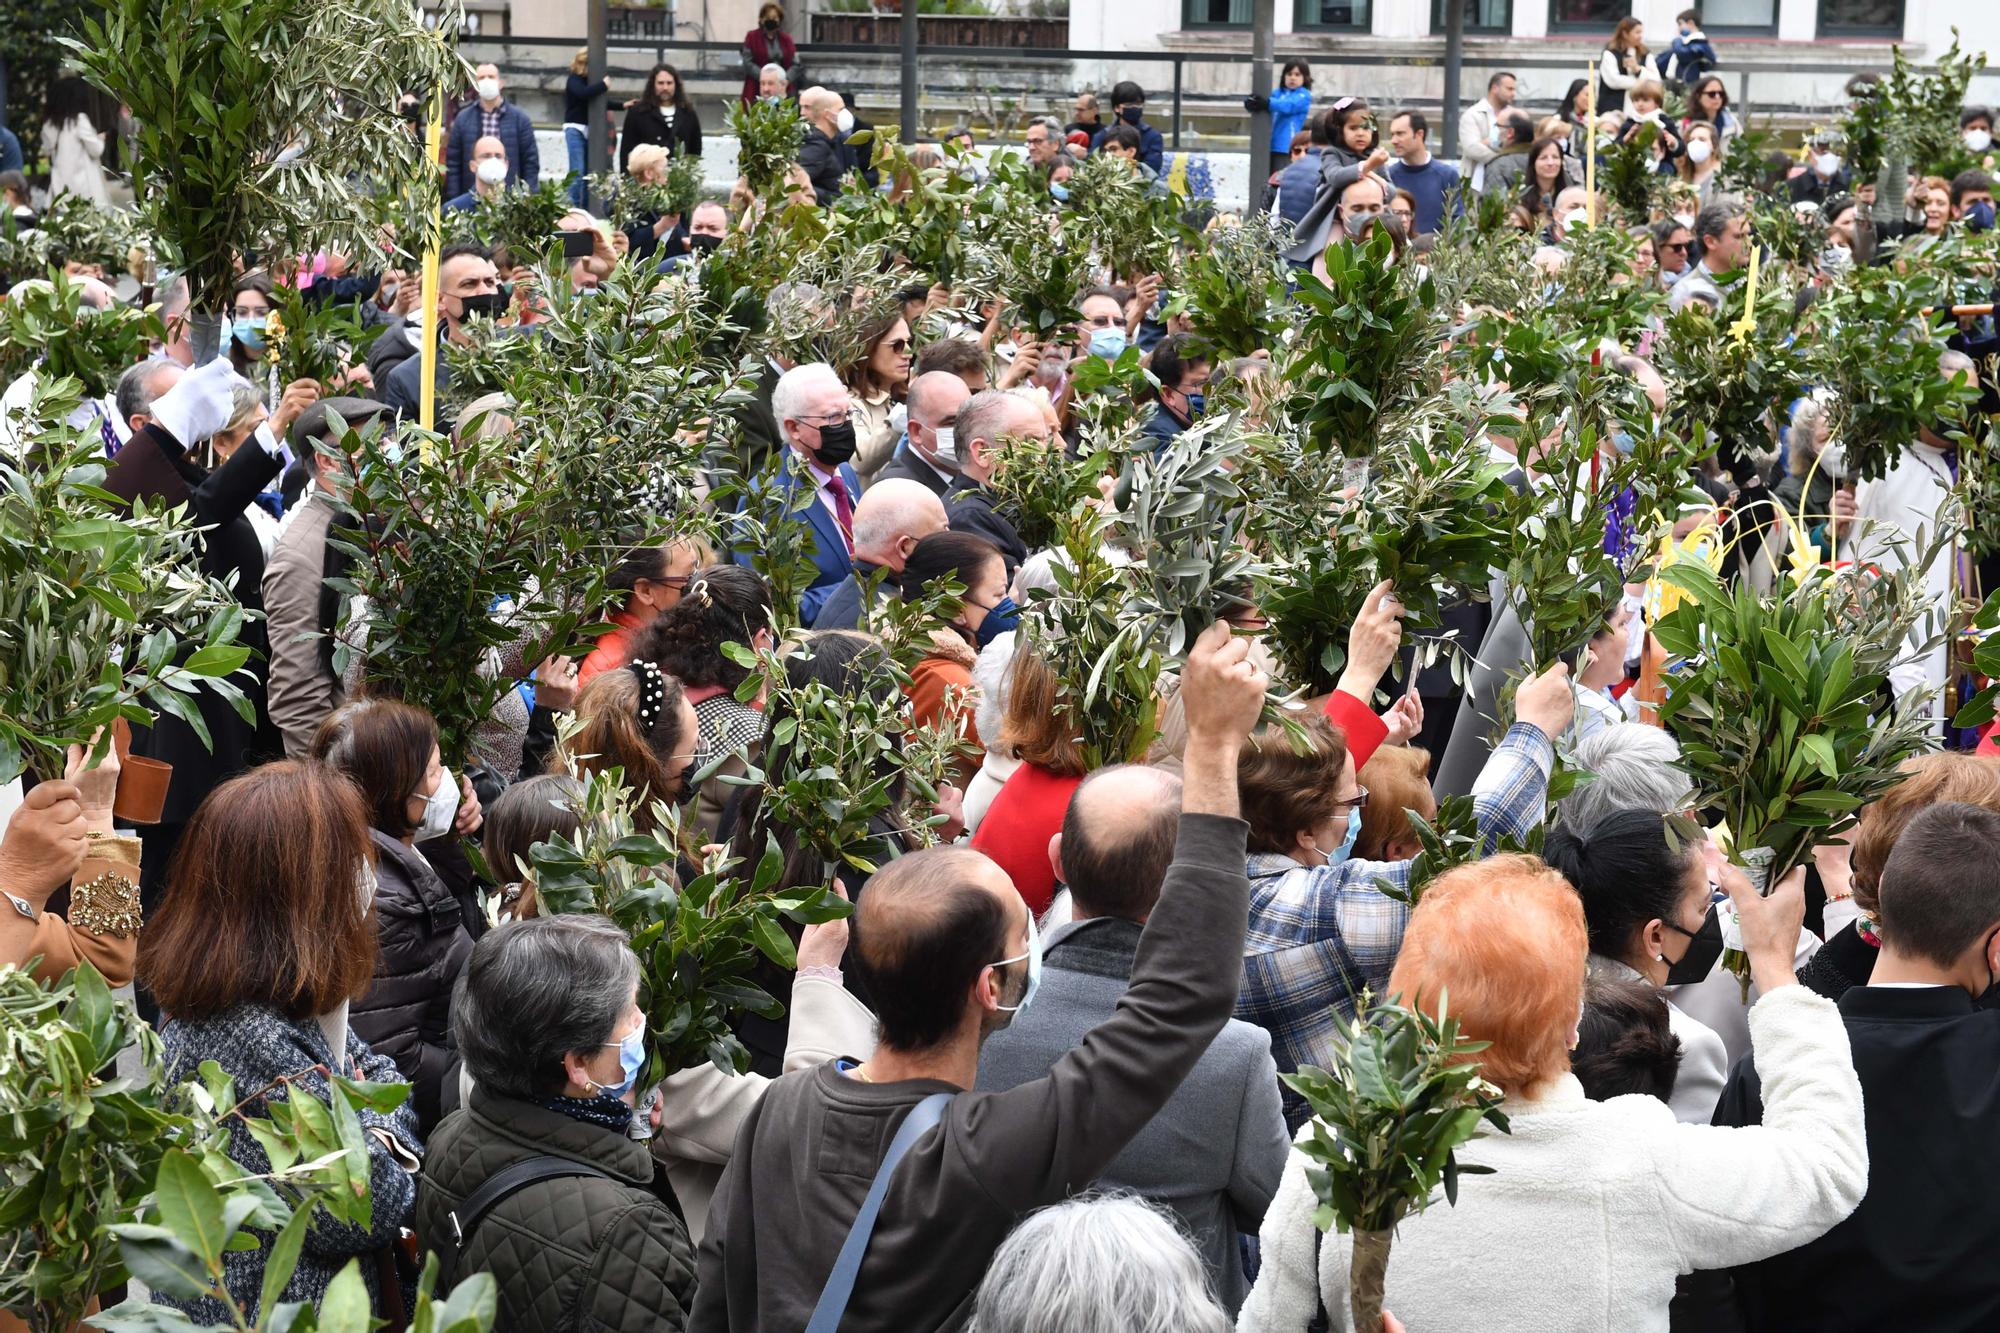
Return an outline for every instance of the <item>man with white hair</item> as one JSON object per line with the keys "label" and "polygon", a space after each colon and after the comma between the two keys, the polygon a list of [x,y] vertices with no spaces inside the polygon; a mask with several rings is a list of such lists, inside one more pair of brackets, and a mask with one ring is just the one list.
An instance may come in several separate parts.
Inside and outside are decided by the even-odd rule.
{"label": "man with white hair", "polygon": [[781,65],[774,63],[766,63],[760,68],[758,76],[758,95],[760,100],[775,103],[783,100],[789,86],[789,79],[786,69]]}
{"label": "man with white hair", "polygon": [[889,463],[877,475],[876,485],[891,479],[906,479],[919,483],[941,497],[956,476],[956,429],[959,413],[972,394],[961,375],[947,371],[933,371],[917,376],[911,383],[908,399],[908,422],[906,436]]}
{"label": "man with white hair", "polygon": [[872,581],[876,583],[870,607],[877,607],[900,589],[900,578],[909,554],[922,538],[947,528],[947,517],[941,499],[915,480],[880,477],[865,490],[854,510],[853,570],[828,598],[810,625],[815,630],[863,628],[864,591]]}
{"label": "man with white hair", "polygon": [[118,416],[125,424],[124,438],[129,438],[152,419],[152,409],[156,400],[173,388],[185,372],[185,367],[176,360],[164,357],[135,363],[121,374],[115,389],[115,404]]}
{"label": "man with white hair", "polygon": [[1033,399],[1013,391],[991,390],[972,396],[957,415],[955,450],[961,473],[944,496],[951,530],[974,532],[994,542],[1003,553],[1009,578],[1029,552],[1013,523],[998,512],[987,484],[1004,463],[1002,441],[1027,440],[1047,441],[1050,429],[1048,417]]}
{"label": "man with white hair", "polygon": [[[799,602],[799,622],[812,625],[821,607],[853,570],[854,534],[854,502],[861,493],[859,478],[850,462],[856,448],[848,390],[831,366],[816,362],[793,367],[780,376],[772,394],[772,407],[781,441],[796,455],[802,469],[785,468],[775,482],[787,495],[807,477],[816,490],[815,500],[802,513],[811,530],[816,577]],[[737,563],[750,564],[748,552],[738,552]]]}
{"label": "man with white hair", "polygon": [[810,180],[817,201],[821,207],[829,207],[840,192],[845,165],[838,137],[843,133],[843,120],[851,124],[851,118],[840,95],[823,87],[815,86],[804,91],[799,98],[800,115],[808,127],[799,147],[798,162]]}

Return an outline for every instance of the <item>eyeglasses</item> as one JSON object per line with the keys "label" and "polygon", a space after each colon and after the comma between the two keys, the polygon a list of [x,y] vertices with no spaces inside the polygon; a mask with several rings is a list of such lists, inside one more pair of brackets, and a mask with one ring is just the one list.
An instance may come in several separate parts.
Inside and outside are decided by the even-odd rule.
{"label": "eyeglasses", "polygon": [[891,352],[898,355],[906,353],[911,345],[910,340],[906,338],[889,341],[886,345]]}
{"label": "eyeglasses", "polygon": [[1335,801],[1331,813],[1336,815],[1364,810],[1367,806],[1369,798],[1369,790],[1364,786],[1358,785],[1354,796],[1348,799]]}
{"label": "eyeglasses", "polygon": [[1657,248],[1664,250],[1680,251],[1685,252],[1690,247],[1690,242],[1669,242],[1661,242]]}
{"label": "eyeglasses", "polygon": [[798,424],[819,427],[838,423],[849,419],[847,413],[842,413],[835,415],[800,418],[795,419]]}
{"label": "eyeglasses", "polygon": [[1701,95],[1705,98],[1722,98],[1726,96],[1724,90],[1718,89],[1711,89],[1706,91]]}

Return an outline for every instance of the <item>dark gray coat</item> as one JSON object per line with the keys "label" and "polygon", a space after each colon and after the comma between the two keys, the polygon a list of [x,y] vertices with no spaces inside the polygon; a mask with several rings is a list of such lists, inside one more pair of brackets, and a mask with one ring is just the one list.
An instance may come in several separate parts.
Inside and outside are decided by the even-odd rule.
{"label": "dark gray coat", "polygon": [[[1172,1097],[1098,1178],[1100,1187],[1130,1190],[1174,1210],[1195,1242],[1219,1297],[1234,1314],[1249,1291],[1238,1246],[1239,1233],[1255,1234],[1279,1182],[1290,1151],[1268,1031],[1231,1018]],[[1122,919],[1096,918],[1059,929],[1045,950],[1043,975],[1035,1003],[982,1046],[977,1090],[1002,1091],[1044,1076],[1096,1026],[1110,1018],[1129,983],[1142,926]]]}

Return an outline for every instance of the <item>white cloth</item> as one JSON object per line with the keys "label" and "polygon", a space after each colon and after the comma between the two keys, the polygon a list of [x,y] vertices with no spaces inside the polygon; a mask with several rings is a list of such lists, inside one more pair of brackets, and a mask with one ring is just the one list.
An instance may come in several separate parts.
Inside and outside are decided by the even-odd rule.
{"label": "white cloth", "polygon": [[980,767],[968,784],[963,799],[963,813],[967,835],[975,833],[1004,782],[1021,766],[1021,760],[988,750]]}
{"label": "white cloth", "polygon": [[87,115],[80,114],[59,126],[44,121],[41,138],[43,155],[50,163],[49,198],[52,204],[63,193],[73,193],[99,206],[109,205],[109,194],[101,161],[106,145],[106,137],[94,127]]}
{"label": "white cloth", "polygon": [[[1866,1189],[1868,1163],[1861,1094],[1845,1027],[1835,1004],[1794,984],[1765,997],[1752,1010],[1766,1110],[1762,1126],[1730,1129],[1677,1123],[1664,1103],[1640,1095],[1588,1102],[1573,1076],[1565,1075],[1540,1100],[1507,1102],[1511,1135],[1489,1133],[1458,1150],[1461,1162],[1492,1167],[1496,1174],[1464,1176],[1455,1208],[1438,1199],[1428,1211],[1402,1221],[1387,1274],[1386,1303],[1411,1329],[1522,1333],[1665,1333],[1677,1274],[1748,1263],[1790,1250],[1823,1234],[1853,1211]],[[1307,1158],[1294,1154],[1261,1231],[1263,1269],[1242,1311],[1238,1329],[1260,1333],[1300,1333],[1322,1298],[1338,1329],[1348,1329],[1349,1236],[1327,1233],[1315,1264],[1314,1193],[1306,1178]]]}
{"label": "white cloth", "polygon": [[[1843,546],[1847,558],[1892,569],[1905,567],[1916,554],[1919,541],[1934,534],[1949,495],[1952,473],[1942,450],[1917,441],[1906,446],[1884,478],[1859,483],[1856,490],[1856,522]],[[1892,671],[1891,684],[1899,698],[1915,689],[1931,694],[1932,712],[1937,713],[1937,695],[1946,682],[1949,664],[1949,646],[1941,646],[1925,657]],[[1939,608],[1949,608],[1953,600],[1954,551],[1946,549],[1925,573],[1925,589]]]}
{"label": "white cloth", "polygon": [[1458,142],[1464,155],[1458,164],[1461,177],[1468,183],[1468,188],[1476,192],[1484,188],[1484,165],[1499,154],[1493,131],[1499,113],[1486,97],[1474,101],[1461,115]]}

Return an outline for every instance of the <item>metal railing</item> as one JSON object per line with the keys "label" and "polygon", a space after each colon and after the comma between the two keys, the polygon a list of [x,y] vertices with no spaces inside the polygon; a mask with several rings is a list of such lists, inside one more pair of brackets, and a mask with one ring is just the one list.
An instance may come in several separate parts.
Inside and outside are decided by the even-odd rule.
{"label": "metal railing", "polygon": [[[1120,50],[970,47],[920,44],[917,51],[920,71],[925,62],[949,62],[959,70],[975,60],[984,68],[1035,66],[1064,69],[1079,64],[1111,64],[1133,72],[1160,65],[1170,66],[1170,123],[1162,128],[1171,149],[1182,149],[1185,123],[1189,114],[1249,121],[1239,102],[1250,89],[1247,77],[1241,92],[1192,94],[1187,91],[1188,66],[1250,66],[1255,58],[1247,51]],[[653,63],[672,61],[691,79],[741,78],[740,43],[620,35],[615,29],[607,34],[611,53],[648,52]],[[809,71],[827,65],[863,66],[880,63],[890,76],[876,82],[843,78],[851,90],[896,95],[901,52],[896,45],[811,44],[800,47]],[[1717,71],[1738,90],[1732,95],[1732,109],[1747,121],[1755,103],[1751,95],[1753,76],[1850,75],[1863,67],[1850,63],[1788,61],[1731,65]],[[1488,59],[1468,58],[1468,71],[1503,67],[1512,71],[1581,71],[1589,54],[1529,55],[1508,51]],[[1401,69],[1443,67],[1443,39],[1439,38],[1435,62],[1354,50],[1314,53],[1315,62],[1338,67]],[[558,81],[578,43],[575,38],[510,36],[479,39],[473,45],[550,50],[549,64],[531,68]],[[1827,106],[1773,103],[1763,114],[1807,115],[1829,110]],[[1427,111],[1438,109],[1442,98],[1427,93],[1398,102]],[[963,95],[971,90],[958,85],[926,84],[923,90],[928,95]],[[1468,83],[1468,102],[1483,93],[1483,78]],[[1281,45],[1276,55],[1282,60],[1289,54]]]}

